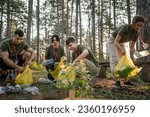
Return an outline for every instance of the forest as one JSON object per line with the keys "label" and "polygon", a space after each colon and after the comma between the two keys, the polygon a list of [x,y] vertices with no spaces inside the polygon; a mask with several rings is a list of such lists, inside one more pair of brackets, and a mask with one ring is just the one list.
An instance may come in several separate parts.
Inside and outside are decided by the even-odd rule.
{"label": "forest", "polygon": [[[150,8],[150,0],[143,1],[141,0],[0,0],[0,42],[5,39],[11,38],[16,28],[17,29],[22,29],[26,35],[24,37],[26,42],[35,50],[37,54],[36,61],[39,64],[43,62],[45,58],[45,53],[46,49],[51,43],[51,36],[54,34],[59,34],[61,41],[61,45],[64,49],[67,57],[67,61],[71,63],[71,53],[66,46],[65,41],[70,36],[74,36],[79,44],[81,44],[85,46],[92,51],[99,63],[105,64],[109,64],[109,59],[108,40],[112,32],[117,28],[124,24],[132,24],[132,18],[136,15],[140,15],[145,16],[146,22],[143,28],[141,29],[140,34],[144,42],[150,45],[150,14],[149,16]],[[137,61],[142,69],[137,79],[132,78],[138,85],[138,82],[140,86],[132,88],[127,88],[120,90],[112,88],[114,83],[110,76],[110,70],[107,66],[102,72],[106,71],[105,78],[99,78],[94,85],[92,90],[89,89],[85,92],[77,91],[76,95],[82,98],[107,99],[150,99],[150,89],[149,85],[150,81],[150,56],[149,56],[138,59]],[[64,89],[51,91],[52,96],[46,95],[49,90],[45,91],[46,86],[42,84],[36,84],[40,89],[42,93],[37,97],[31,96],[19,97],[19,95],[17,99],[31,99],[62,99],[67,97],[68,93]],[[143,49],[139,39],[136,44],[136,50],[141,52]],[[45,73],[37,71],[39,77],[45,77]],[[52,85],[53,86],[48,85],[48,89],[52,89],[56,86]],[[129,48],[129,43],[127,43],[125,48]],[[15,99],[17,98],[11,95],[10,98]],[[61,95],[59,98],[58,94],[55,98],[56,93]],[[6,98],[8,96],[4,95],[2,98]],[[126,95],[122,95],[123,92]],[[114,98],[113,95],[117,95]],[[148,52],[150,49],[148,47]],[[33,75],[37,75],[36,73]]]}

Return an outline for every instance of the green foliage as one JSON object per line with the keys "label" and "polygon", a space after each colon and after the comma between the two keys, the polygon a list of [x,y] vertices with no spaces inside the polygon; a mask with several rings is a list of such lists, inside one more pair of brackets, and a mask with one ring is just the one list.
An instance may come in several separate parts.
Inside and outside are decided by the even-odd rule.
{"label": "green foliage", "polygon": [[124,78],[128,76],[134,68],[129,66],[126,67],[126,68],[122,70],[118,70],[117,73],[119,78]]}
{"label": "green foliage", "polygon": [[[88,94],[89,91],[90,93],[91,87],[89,85],[89,81],[90,73],[87,69],[86,71],[86,67],[85,64],[81,63],[80,63],[76,65],[75,69],[71,69],[73,70],[66,74],[65,72],[67,71],[64,70],[60,71],[62,72],[61,75],[64,75],[62,80],[57,80],[56,85],[57,88],[62,89],[66,89],[68,90],[73,89],[77,91],[77,96],[81,96],[85,95],[84,96]],[[66,77],[70,75],[66,75],[68,74],[74,74],[70,72],[74,72],[76,73],[75,78],[73,81]]]}

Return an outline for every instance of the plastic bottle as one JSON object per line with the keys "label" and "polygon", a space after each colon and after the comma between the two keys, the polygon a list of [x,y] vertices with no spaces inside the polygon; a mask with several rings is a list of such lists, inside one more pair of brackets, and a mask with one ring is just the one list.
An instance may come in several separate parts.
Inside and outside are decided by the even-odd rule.
{"label": "plastic bottle", "polygon": [[34,86],[34,87],[31,88],[31,94],[34,95],[38,94],[39,93],[39,89],[38,88]]}
{"label": "plastic bottle", "polygon": [[6,91],[6,87],[1,87],[0,85],[0,94],[4,94]]}
{"label": "plastic bottle", "polygon": [[34,87],[27,87],[23,89],[23,93],[25,94],[30,93],[33,95],[35,95],[39,93],[39,89],[37,87],[33,86]]}
{"label": "plastic bottle", "polygon": [[147,43],[143,43],[143,45],[142,45],[144,49],[147,49],[149,47]]}

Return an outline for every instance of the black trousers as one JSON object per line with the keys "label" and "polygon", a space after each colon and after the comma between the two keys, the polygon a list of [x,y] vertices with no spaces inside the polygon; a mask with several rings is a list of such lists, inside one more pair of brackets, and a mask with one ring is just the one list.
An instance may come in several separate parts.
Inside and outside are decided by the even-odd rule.
{"label": "black trousers", "polygon": [[[0,69],[5,72],[1,73],[0,74],[0,81],[5,81],[7,77],[12,75],[13,74],[17,75],[17,70],[16,69],[12,67],[7,65],[3,60],[4,59],[0,58]],[[23,65],[25,61],[25,60],[22,59],[23,54],[20,55],[16,57],[15,56],[10,58],[13,62],[17,61],[17,65],[22,66],[23,66]]]}
{"label": "black trousers", "polygon": [[[23,60],[22,56],[24,55],[22,54],[16,57],[16,56],[10,58],[13,62],[18,61],[17,64],[17,65],[22,66],[23,66],[24,62],[26,61],[24,60]],[[7,65],[3,60],[4,59],[0,58],[0,67],[2,70],[13,69],[15,68],[11,68],[13,67]]]}

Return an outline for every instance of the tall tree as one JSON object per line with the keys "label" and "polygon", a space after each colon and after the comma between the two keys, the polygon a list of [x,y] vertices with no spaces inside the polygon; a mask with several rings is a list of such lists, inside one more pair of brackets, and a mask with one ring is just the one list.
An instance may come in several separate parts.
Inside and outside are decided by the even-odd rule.
{"label": "tall tree", "polygon": [[114,20],[114,30],[116,27],[116,0],[113,0],[113,10],[114,16],[113,14]]}
{"label": "tall tree", "polygon": [[96,55],[96,49],[95,44],[96,46],[95,39],[95,0],[92,0],[92,30],[93,44],[93,50],[92,50],[94,55]]}
{"label": "tall tree", "polygon": [[79,12],[80,24],[80,44],[82,44],[82,16],[81,13],[82,15],[81,10],[81,1],[79,0]]}
{"label": "tall tree", "polygon": [[[66,38],[68,38],[70,32],[69,31],[69,0],[67,0],[67,20],[66,18],[67,22],[67,27]],[[67,58],[68,62],[71,62],[70,59],[71,61],[70,57],[71,59],[70,54],[70,52],[67,48],[67,56],[68,60]],[[71,24],[72,26],[72,21]],[[70,26],[70,28],[71,28],[71,27]]]}
{"label": "tall tree", "polygon": [[77,40],[76,40],[78,43],[78,16],[79,12],[78,11],[79,7],[78,3],[79,5],[79,0],[76,0],[76,36],[75,36]]}
{"label": "tall tree", "polygon": [[72,31],[73,19],[73,12],[74,8],[73,10],[74,6],[73,8],[74,0],[72,0],[71,5],[71,13],[70,26],[70,35],[72,35]]}
{"label": "tall tree", "polygon": [[62,42],[62,47],[64,47],[64,30],[66,26],[66,24],[64,20],[64,15],[65,17],[64,11],[65,7],[64,6],[64,0],[62,0],[62,39],[61,44]]}
{"label": "tall tree", "polygon": [[[127,8],[128,20],[128,24],[132,23],[131,22],[131,17],[130,4],[130,0],[127,0]],[[133,60],[133,55],[130,49],[130,55]],[[129,46],[131,43],[133,42],[129,42]]]}
{"label": "tall tree", "polygon": [[31,28],[32,20],[33,6],[33,0],[29,0],[28,3],[28,15],[27,28],[27,43],[30,44],[30,39],[31,35],[30,37],[31,33]]}
{"label": "tall tree", "polygon": [[7,23],[6,34],[6,38],[10,38],[10,0],[7,0]]}
{"label": "tall tree", "polygon": [[[90,12],[91,8],[91,4],[89,7],[90,7],[88,10],[88,25],[87,34],[89,39],[86,40],[88,48],[89,47],[92,51],[92,41],[91,36],[92,38],[91,31],[91,10]],[[91,1],[92,0],[90,0],[90,1]]]}
{"label": "tall tree", "polygon": [[100,30],[101,28],[100,36],[99,47],[100,57],[99,55],[100,60],[103,60],[103,35],[104,37],[103,32],[104,31],[103,27],[104,23],[103,25],[104,12],[104,0],[101,0],[101,11],[100,16],[101,14],[100,25]]}
{"label": "tall tree", "polygon": [[128,20],[128,24],[132,23],[131,22],[131,17],[130,4],[130,0],[127,0],[127,8]]}
{"label": "tall tree", "polygon": [[40,19],[39,18],[40,4],[39,0],[37,0],[36,12],[37,22],[37,62],[39,62],[39,31],[40,27],[39,29],[39,23]]}
{"label": "tall tree", "polygon": [[111,26],[111,0],[109,2],[109,32],[108,36],[110,36]]}
{"label": "tall tree", "polygon": [[66,23],[66,27],[67,27],[66,32],[66,36],[68,39],[69,31],[69,20],[68,22],[69,18],[69,5],[68,7],[69,0],[67,0],[67,10]]}
{"label": "tall tree", "polygon": [[[59,19],[60,21],[59,16],[59,0],[57,0],[57,21],[58,19],[57,23],[59,24],[60,23]],[[59,29],[59,25],[57,25],[58,27],[57,26],[58,31],[58,35],[60,33]]]}
{"label": "tall tree", "polygon": [[98,43],[99,47],[99,62],[101,60],[100,57],[100,11],[101,13],[100,8],[101,4],[100,6],[100,0],[98,0],[98,15],[97,13],[98,17],[98,41],[99,45]]}
{"label": "tall tree", "polygon": [[3,7],[5,3],[5,1],[3,0],[0,1],[0,5],[1,11],[0,9],[1,16],[0,20],[1,18],[0,23],[0,43],[2,39],[2,35],[3,23]]}
{"label": "tall tree", "polygon": [[[148,43],[149,46],[150,44],[150,38],[149,40],[150,34],[150,26],[149,28],[150,24],[150,16],[149,14],[150,10],[149,8],[150,4],[150,0],[147,0],[143,2],[140,0],[136,0],[137,7],[136,5],[137,10],[138,11],[136,11],[138,15],[141,15],[145,17],[146,19],[147,20],[145,25],[141,32],[141,35],[144,41],[144,42]],[[150,54],[149,56],[142,59],[142,60],[145,64],[143,66],[142,70],[141,75],[140,75],[143,80],[146,81],[150,81],[150,71],[149,73],[150,65]]]}

